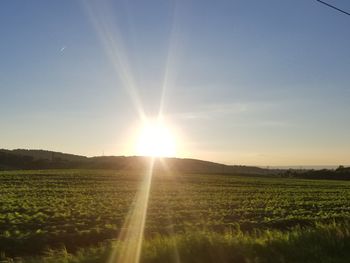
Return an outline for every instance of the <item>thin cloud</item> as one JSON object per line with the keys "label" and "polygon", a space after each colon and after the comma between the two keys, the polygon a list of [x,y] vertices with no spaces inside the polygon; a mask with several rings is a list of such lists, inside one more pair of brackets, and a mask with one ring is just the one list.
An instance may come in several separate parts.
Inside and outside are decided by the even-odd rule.
{"label": "thin cloud", "polygon": [[[253,111],[258,108],[261,108],[255,103],[231,103],[227,104],[214,104],[206,105],[201,107],[197,110],[192,111],[175,113],[173,116],[174,116],[181,119],[206,119],[217,118],[218,116],[238,114],[240,113],[241,114]],[[267,106],[264,106],[260,105],[260,106],[265,107]]]}

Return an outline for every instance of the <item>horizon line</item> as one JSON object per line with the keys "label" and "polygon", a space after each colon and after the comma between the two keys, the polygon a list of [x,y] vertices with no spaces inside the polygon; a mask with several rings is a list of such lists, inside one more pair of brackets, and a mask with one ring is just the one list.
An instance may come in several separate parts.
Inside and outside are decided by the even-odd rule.
{"label": "horizon line", "polygon": [[350,167],[350,164],[306,164],[302,165],[298,164],[274,165],[265,164],[267,165],[249,164],[234,164],[230,163],[213,161],[209,160],[194,158],[196,157],[192,157],[162,156],[152,156],[130,155],[85,155],[65,152],[61,152],[56,150],[36,149],[22,148],[11,148],[13,149],[0,148],[0,151],[4,150],[7,151],[23,150],[32,151],[41,151],[52,152],[71,155],[84,157],[88,158],[105,157],[126,157],[126,158],[130,157],[153,158],[166,158],[185,159],[189,159],[208,162],[224,165],[231,166],[237,166],[256,167],[266,169],[296,169],[300,170],[307,169],[333,169],[339,167],[339,166]]}

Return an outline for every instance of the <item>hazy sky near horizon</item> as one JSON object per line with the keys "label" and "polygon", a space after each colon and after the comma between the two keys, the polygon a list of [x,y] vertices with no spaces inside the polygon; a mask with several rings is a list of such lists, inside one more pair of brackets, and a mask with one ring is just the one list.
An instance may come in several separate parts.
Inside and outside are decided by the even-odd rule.
{"label": "hazy sky near horizon", "polygon": [[[164,120],[178,136],[178,156],[197,158],[234,164],[259,165],[328,165],[349,164],[350,148],[350,17],[328,8],[314,0],[241,0],[213,1],[205,0],[171,1],[164,0],[76,1],[69,0],[51,1],[25,1],[14,0],[0,2],[0,148],[28,148],[53,150],[86,155],[135,155],[132,147],[136,132],[140,127],[140,111],[150,118],[157,116],[161,102]],[[343,0],[328,0],[333,4],[350,12],[350,2]]]}

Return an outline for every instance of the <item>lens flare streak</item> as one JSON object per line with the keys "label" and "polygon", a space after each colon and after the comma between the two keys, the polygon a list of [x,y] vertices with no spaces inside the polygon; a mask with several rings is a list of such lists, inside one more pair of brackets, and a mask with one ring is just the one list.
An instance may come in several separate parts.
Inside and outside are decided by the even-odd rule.
{"label": "lens flare streak", "polygon": [[140,260],[143,237],[147,213],[147,209],[148,205],[154,165],[154,158],[150,158],[149,165],[147,170],[145,174],[141,185],[136,196],[133,204],[126,219],[123,227],[119,235],[118,242],[119,240],[120,246],[118,249],[114,249],[107,263],[138,263]]}
{"label": "lens flare streak", "polygon": [[103,1],[94,3],[92,1],[88,4],[84,1],[84,7],[92,23],[108,57],[112,64],[116,73],[120,77],[121,82],[141,120],[145,121],[145,115],[139,92],[135,83],[126,50],[123,43],[121,34],[119,29],[113,18],[114,17],[110,10],[113,9]]}
{"label": "lens flare streak", "polygon": [[[147,125],[147,119],[141,97],[129,64],[129,59],[123,42],[122,35],[111,12],[112,8],[104,1],[92,2],[88,3],[84,1],[83,6],[94,27],[101,42],[105,52],[113,65],[116,75],[118,75],[122,85],[127,93],[131,102],[143,124]],[[107,263],[137,263],[140,261],[143,237],[147,213],[147,211],[155,161],[153,156],[150,160],[139,189],[127,216],[118,238],[118,245],[112,252]],[[168,52],[164,69],[164,77],[161,85],[158,117],[158,121],[161,121],[163,117],[165,100],[167,90],[173,86],[175,81],[175,68],[178,55],[179,34],[178,19],[176,18],[178,14],[178,3],[175,1],[173,16],[173,22],[171,30]],[[166,147],[166,151],[162,148],[154,153],[154,145],[147,144],[147,151],[153,155],[170,155],[169,151],[174,148],[172,145]],[[172,140],[161,137],[160,141],[167,145]],[[179,262],[179,256],[176,249],[175,253],[175,262]],[[151,137],[157,136],[157,133]]]}

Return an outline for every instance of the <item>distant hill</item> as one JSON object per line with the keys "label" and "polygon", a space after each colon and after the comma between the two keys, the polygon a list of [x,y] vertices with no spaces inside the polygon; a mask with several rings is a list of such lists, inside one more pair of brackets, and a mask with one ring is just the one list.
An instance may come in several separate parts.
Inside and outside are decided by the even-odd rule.
{"label": "distant hill", "polygon": [[28,150],[20,149],[12,150],[0,149],[0,170],[28,169],[47,169],[72,168],[77,168],[82,167],[85,162],[87,162],[88,158],[83,156],[68,154],[57,152],[41,150]]}
{"label": "distant hill", "polygon": [[[0,149],[0,170],[37,169],[108,169],[128,171],[146,170],[150,163],[149,157],[129,156],[130,157],[120,156],[107,156],[89,157],[58,152],[42,150],[30,150],[20,149],[12,150]],[[167,158],[157,158],[154,164],[153,170],[160,172],[164,172],[168,171],[186,173],[219,174],[231,174],[250,175],[275,176],[287,178],[321,179],[342,180],[350,180],[350,168],[340,166],[336,169],[321,169],[317,170],[311,169],[265,169],[252,166],[228,165],[195,159]]]}
{"label": "distant hill", "polygon": [[[236,174],[271,174],[272,170],[264,169],[258,167],[248,166],[231,165],[227,165],[206,161],[194,159],[182,158],[157,158],[154,165],[154,170],[168,170],[177,172],[190,173],[213,173]],[[145,169],[149,164],[149,157],[141,157],[135,156],[127,157],[113,156],[108,157],[95,157],[89,158],[89,162],[93,165],[94,168],[107,168],[127,170],[134,170]]]}
{"label": "distant hill", "polygon": [[[88,157],[51,151],[39,150],[28,150],[20,149],[12,150],[0,149],[0,170],[29,169],[66,169],[75,168],[98,169],[133,170],[139,170],[146,169],[149,164],[149,157],[144,157],[132,156],[128,157],[122,156],[112,156]],[[167,171],[189,173],[208,173],[237,174],[248,174],[263,175],[276,173],[276,170],[270,170],[257,167],[233,165],[226,165],[207,161],[192,159],[170,158],[161,158],[156,160],[153,168],[157,171]]]}
{"label": "distant hill", "polygon": [[32,158],[35,160],[43,159],[48,160],[55,160],[76,161],[84,161],[88,159],[87,157],[77,155],[69,154],[58,152],[43,150],[34,150],[20,149],[10,150],[0,149],[0,152],[5,152],[17,155],[34,157]]}

